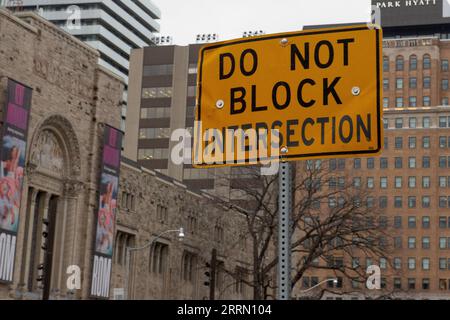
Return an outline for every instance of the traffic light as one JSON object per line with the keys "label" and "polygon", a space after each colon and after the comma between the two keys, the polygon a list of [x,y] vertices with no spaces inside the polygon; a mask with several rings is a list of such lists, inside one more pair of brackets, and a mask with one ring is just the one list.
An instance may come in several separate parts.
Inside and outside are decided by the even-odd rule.
{"label": "traffic light", "polygon": [[204,285],[206,286],[210,286],[211,282],[211,271],[210,273],[211,265],[209,263],[205,263],[205,267],[207,268],[207,271],[204,272],[205,278],[206,276],[206,281],[204,281]]}

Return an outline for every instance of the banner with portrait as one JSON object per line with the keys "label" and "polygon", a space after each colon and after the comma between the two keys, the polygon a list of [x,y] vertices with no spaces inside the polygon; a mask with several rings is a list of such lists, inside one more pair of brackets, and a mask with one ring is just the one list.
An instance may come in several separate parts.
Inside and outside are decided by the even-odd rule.
{"label": "banner with portrait", "polygon": [[101,171],[99,186],[99,193],[96,230],[94,248],[91,288],[91,296],[98,298],[109,298],[112,263],[117,206],[118,191],[119,185],[120,165],[121,151],[123,132],[115,128],[105,125]]}
{"label": "banner with portrait", "polygon": [[32,89],[13,80],[8,79],[7,90],[7,96],[3,111],[3,126],[1,131],[0,164],[0,282],[11,283],[13,280],[13,276],[19,219],[24,174],[25,170],[25,161],[28,127],[32,93]]}

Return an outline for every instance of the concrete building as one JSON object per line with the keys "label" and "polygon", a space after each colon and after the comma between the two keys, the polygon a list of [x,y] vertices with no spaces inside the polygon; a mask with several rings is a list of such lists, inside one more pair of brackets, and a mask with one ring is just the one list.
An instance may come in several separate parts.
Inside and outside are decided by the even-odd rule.
{"label": "concrete building", "polygon": [[[55,217],[47,237],[54,239],[55,246],[52,252],[50,280],[50,299],[89,299],[93,252],[99,191],[99,178],[104,125],[120,126],[122,79],[98,63],[99,52],[32,12],[13,13],[0,8],[0,104],[5,107],[7,77],[33,88],[24,175],[13,277],[12,283],[0,283],[0,299],[40,299],[42,295],[42,284],[38,279],[38,268],[43,258],[42,248],[44,217]],[[194,192],[181,183],[151,170],[144,169],[133,161],[123,158],[121,166],[121,175],[118,196],[117,224],[110,291],[110,299],[125,287],[125,246],[142,246],[163,231],[184,227],[186,231],[185,241],[179,242],[174,234],[162,237],[147,250],[132,254],[128,297],[143,299],[163,298],[168,299],[195,298],[200,299],[208,295],[209,288],[204,285],[205,262],[210,260],[212,249],[217,249],[220,270],[216,298],[249,298],[250,290],[244,284],[244,279],[250,279],[246,240],[242,215],[221,205],[220,201],[205,193]],[[72,290],[67,287],[67,268],[73,264],[81,269],[81,290]],[[0,263],[4,262],[4,256],[0,254]]]}
{"label": "concrete building", "polygon": [[13,10],[20,11],[36,11],[43,17],[99,51],[99,64],[123,78],[126,84],[123,98],[124,102],[122,113],[121,129],[124,130],[128,96],[126,92],[128,82],[130,53],[132,49],[146,47],[153,44],[154,33],[158,33],[160,29],[158,20],[161,16],[160,10],[149,0],[122,1],[118,0],[100,0],[96,1],[86,0],[30,0],[14,1],[4,0],[2,4]]}

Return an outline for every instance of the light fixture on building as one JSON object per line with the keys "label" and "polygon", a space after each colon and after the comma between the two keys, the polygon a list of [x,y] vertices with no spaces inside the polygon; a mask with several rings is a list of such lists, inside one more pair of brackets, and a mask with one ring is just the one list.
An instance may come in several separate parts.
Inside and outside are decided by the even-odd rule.
{"label": "light fixture on building", "polygon": [[172,45],[173,41],[173,38],[170,36],[159,36],[155,37],[152,37],[151,39],[154,44],[159,46],[164,45]]}
{"label": "light fixture on building", "polygon": [[258,31],[247,31],[243,32],[243,33],[242,37],[244,38],[258,36],[266,34],[265,31],[261,30],[256,30]]}
{"label": "light fixture on building", "polygon": [[197,34],[196,39],[196,43],[207,43],[214,42],[218,41],[219,37],[218,34],[214,33],[212,34]]}

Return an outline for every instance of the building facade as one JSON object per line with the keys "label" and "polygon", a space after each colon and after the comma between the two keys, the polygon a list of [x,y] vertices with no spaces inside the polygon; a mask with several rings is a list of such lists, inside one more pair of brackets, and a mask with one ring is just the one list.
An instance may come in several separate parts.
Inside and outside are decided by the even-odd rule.
{"label": "building facade", "polygon": [[[100,53],[33,12],[15,13],[0,8],[0,69],[1,85],[0,104],[5,105],[7,78],[14,79],[33,89],[22,198],[20,208],[13,282],[0,284],[0,299],[42,299],[43,284],[39,279],[44,255],[42,244],[46,236],[53,239],[55,246],[51,253],[50,299],[89,299],[93,252],[99,191],[99,180],[104,125],[120,127],[123,80],[97,63]],[[216,249],[219,263],[223,266],[220,270],[217,298],[249,298],[250,291],[243,283],[249,279],[248,269],[247,242],[242,229],[242,216],[207,194],[193,192],[181,183],[150,170],[142,169],[136,162],[123,158],[118,198],[117,224],[110,291],[110,299],[126,287],[124,278],[128,273],[128,297],[144,299],[167,298],[203,298],[210,289],[203,285],[205,262],[211,259],[212,249]],[[174,234],[159,238],[147,251],[134,252],[128,272],[125,266],[125,248],[131,246],[143,246],[163,231],[176,229],[185,227],[186,236],[183,242],[179,242]],[[69,266],[78,266],[81,271],[81,286],[80,290],[67,287],[68,271]],[[45,236],[44,225],[49,216],[53,218],[50,230]]]}
{"label": "building facade", "polygon": [[97,50],[99,54],[99,64],[123,78],[126,84],[125,89],[121,128],[124,130],[128,96],[126,92],[128,82],[130,53],[132,49],[153,45],[154,33],[158,33],[160,29],[158,21],[161,16],[160,10],[149,0],[124,1],[118,0],[97,1],[83,0],[71,1],[33,0],[13,1],[5,0],[3,4],[14,11],[36,11],[43,17]]}

